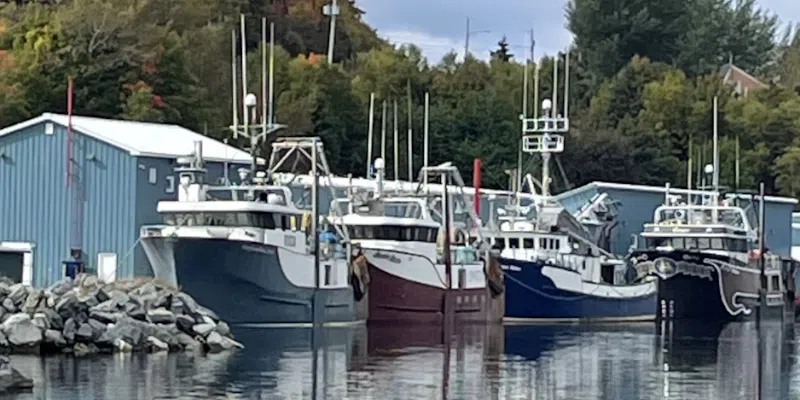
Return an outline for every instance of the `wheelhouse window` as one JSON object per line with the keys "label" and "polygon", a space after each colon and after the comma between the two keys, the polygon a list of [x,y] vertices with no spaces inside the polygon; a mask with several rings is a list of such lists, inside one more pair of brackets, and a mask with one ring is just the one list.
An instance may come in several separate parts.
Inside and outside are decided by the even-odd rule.
{"label": "wheelhouse window", "polygon": [[386,225],[378,226],[354,226],[352,225],[347,227],[349,235],[351,239],[385,240],[398,241],[413,241],[435,243],[438,230],[438,228],[417,227],[395,226]]}
{"label": "wheelhouse window", "polygon": [[747,242],[743,239],[739,239],[716,237],[669,237],[665,238],[648,238],[646,241],[648,247],[671,247],[675,249],[694,250],[720,250],[742,252],[747,252]]}
{"label": "wheelhouse window", "polygon": [[520,247],[520,238],[508,238],[509,244],[509,248],[514,249],[519,249]]}
{"label": "wheelhouse window", "polygon": [[164,224],[172,226],[210,226],[233,227],[248,227],[266,229],[282,229],[287,230],[291,229],[291,215],[277,214],[262,212],[177,212],[163,214],[163,220]]}
{"label": "wheelhouse window", "polygon": [[523,241],[523,248],[528,249],[534,249],[535,247],[535,242],[533,238],[524,238]]}

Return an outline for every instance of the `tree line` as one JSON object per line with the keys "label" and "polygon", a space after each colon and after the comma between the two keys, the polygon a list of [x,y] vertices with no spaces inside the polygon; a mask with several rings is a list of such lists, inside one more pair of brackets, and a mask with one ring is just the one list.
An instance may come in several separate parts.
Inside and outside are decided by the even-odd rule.
{"label": "tree line", "polygon": [[[76,114],[175,123],[218,138],[230,136],[224,127],[231,124],[231,37],[241,12],[247,16],[248,91],[261,94],[261,16],[275,24],[275,109],[277,122],[289,125],[282,135],[315,135],[324,138],[330,164],[336,173],[362,175],[365,171],[370,93],[377,96],[373,156],[379,154],[383,107],[387,105],[387,174],[393,178],[394,110],[397,102],[399,176],[406,179],[409,125],[414,131],[412,155],[416,168],[421,167],[424,93],[430,93],[430,163],[453,161],[467,177],[471,172],[473,158],[483,158],[485,186],[508,188],[507,171],[516,167],[521,125],[525,55],[509,53],[504,37],[487,57],[446,55],[440,60],[427,60],[417,46],[387,44],[365,21],[357,0],[340,1],[341,14],[337,23],[334,64],[327,63],[328,20],[321,12],[322,0],[0,0],[0,127],[48,112],[66,112],[66,78],[74,75]],[[566,151],[556,159],[554,190],[561,191],[596,180],[643,184],[686,186],[689,157],[699,167],[711,161],[712,100],[719,97],[720,173],[722,185],[735,186],[735,154],[740,156],[739,188],[752,189],[762,180],[770,193],[799,197],[800,188],[800,36],[792,27],[780,30],[778,17],[758,8],[754,0],[620,0],[612,10],[601,0],[571,0],[565,9],[566,23],[576,40],[564,53],[530,61],[528,115],[533,114],[533,72],[539,63],[541,98],[552,96],[554,57],[570,57],[569,109],[572,129],[566,138]],[[739,97],[722,80],[721,68],[730,62],[762,81],[765,87]],[[539,160],[526,154],[522,173],[540,174]],[[692,181],[703,182],[701,168],[694,168]]]}

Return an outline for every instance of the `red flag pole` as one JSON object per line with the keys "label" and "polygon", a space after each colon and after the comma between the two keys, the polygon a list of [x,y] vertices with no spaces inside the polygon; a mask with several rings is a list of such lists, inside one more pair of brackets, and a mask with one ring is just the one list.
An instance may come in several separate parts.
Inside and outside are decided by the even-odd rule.
{"label": "red flag pole", "polygon": [[67,126],[68,130],[67,157],[66,161],[67,165],[66,172],[67,170],[66,182],[66,186],[70,187],[71,173],[72,143],[73,139],[72,124],[73,103],[73,99],[74,83],[72,77],[68,77],[68,82],[67,105],[68,122]]}

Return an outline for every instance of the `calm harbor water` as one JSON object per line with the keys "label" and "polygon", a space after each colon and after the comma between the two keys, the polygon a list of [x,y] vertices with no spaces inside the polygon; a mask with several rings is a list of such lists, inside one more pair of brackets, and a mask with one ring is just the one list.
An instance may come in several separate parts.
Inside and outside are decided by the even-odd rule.
{"label": "calm harbor water", "polygon": [[[317,399],[688,399],[756,399],[760,376],[764,399],[800,399],[800,365],[795,354],[795,328],[766,323],[760,352],[754,323],[738,323],[723,328],[669,326],[658,327],[654,324],[591,326],[476,326],[459,328],[448,346],[444,346],[441,327],[366,327],[323,329],[314,339],[310,329],[238,329],[234,331],[247,349],[231,355],[194,356],[187,354],[153,355],[106,355],[84,360],[63,356],[45,358],[12,356],[12,365],[34,380],[35,390],[11,398],[23,399],[311,399],[316,385]],[[764,361],[759,376],[759,355]]]}

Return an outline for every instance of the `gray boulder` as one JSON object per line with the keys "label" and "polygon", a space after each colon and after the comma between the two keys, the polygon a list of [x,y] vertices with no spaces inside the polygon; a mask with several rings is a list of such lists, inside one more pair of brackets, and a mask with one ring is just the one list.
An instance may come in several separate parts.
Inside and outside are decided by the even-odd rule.
{"label": "gray boulder", "polygon": [[75,341],[79,343],[91,343],[95,339],[93,327],[88,323],[83,323],[79,325],[79,326],[75,334]]}
{"label": "gray boulder", "polygon": [[98,340],[98,344],[105,345],[112,345],[116,339],[121,339],[135,348],[139,347],[142,340],[143,333],[138,321],[132,319],[128,317],[123,317],[116,323],[105,331]]}
{"label": "gray boulder", "polygon": [[110,299],[100,303],[97,305],[90,308],[90,311],[105,312],[114,312],[118,310],[118,306],[115,300]]}
{"label": "gray boulder", "polygon": [[26,286],[20,283],[18,283],[13,285],[9,288],[10,292],[7,297],[9,299],[16,305],[19,305],[23,303],[28,293]]}
{"label": "gray boulder", "polygon": [[182,293],[178,293],[173,297],[176,299],[183,305],[184,313],[189,315],[193,315],[198,314],[198,305],[194,299],[190,295],[180,292]]}
{"label": "gray boulder", "polygon": [[7,337],[3,331],[0,331],[0,348],[7,349],[10,345],[10,343],[8,341]]}
{"label": "gray boulder", "polygon": [[3,331],[8,332],[9,329],[15,325],[20,323],[24,321],[30,321],[31,317],[27,314],[21,313],[17,313],[8,316],[3,323],[2,327]]}
{"label": "gray boulder", "polygon": [[111,323],[115,323],[125,315],[119,312],[111,312],[91,311],[89,315],[91,318],[106,324]]}
{"label": "gray boulder", "polygon": [[124,292],[118,290],[110,291],[111,301],[112,299],[115,303],[117,307],[124,307],[126,303],[130,300],[130,297]]}
{"label": "gray boulder", "polygon": [[44,337],[43,339],[44,343],[54,346],[58,348],[63,348],[68,344],[60,331],[52,329],[44,330]]}
{"label": "gray boulder", "polygon": [[13,300],[7,297],[3,300],[2,304],[3,308],[9,313],[14,313],[18,310]]}
{"label": "gray boulder", "polygon": [[150,322],[158,324],[170,324],[176,321],[175,315],[170,311],[163,308],[158,308],[147,311],[147,318]]}
{"label": "gray boulder", "polygon": [[198,324],[192,327],[195,334],[204,338],[206,338],[215,328],[215,324],[204,323],[202,324]]}
{"label": "gray boulder", "polygon": [[85,293],[77,295],[77,301],[81,306],[82,309],[90,309],[95,306],[96,306],[100,303],[96,296],[96,292],[89,292]]}
{"label": "gray boulder", "polygon": [[206,339],[206,344],[208,348],[209,353],[217,353],[231,350],[235,348],[243,348],[243,346],[237,342],[233,341],[233,340],[222,336],[216,332],[211,332]]}
{"label": "gray boulder", "polygon": [[187,315],[178,315],[176,318],[176,324],[179,329],[183,332],[189,334],[194,334],[193,327],[195,324],[195,319]]}
{"label": "gray boulder", "polygon": [[37,313],[33,315],[32,322],[43,331],[49,329],[50,329],[51,325],[49,320],[46,314],[44,313]]}
{"label": "gray boulder", "polygon": [[42,291],[37,289],[33,289],[27,297],[23,304],[21,308],[23,312],[30,314],[34,313],[38,307],[40,302],[42,299]]}
{"label": "gray boulder", "polygon": [[[125,314],[134,319],[143,321],[146,320],[146,313],[144,307],[138,305],[133,302],[130,302],[125,305],[124,310]],[[130,298],[133,299],[133,297]]]}
{"label": "gray boulder", "polygon": [[43,311],[43,312],[47,317],[49,321],[51,328],[59,330],[62,330],[64,326],[64,322],[61,316],[56,312],[52,309],[48,308]]}
{"label": "gray boulder", "polygon": [[157,338],[153,336],[148,336],[146,340],[148,344],[148,347],[151,352],[163,352],[169,350],[169,346],[165,343]]}
{"label": "gray boulder", "polygon": [[75,316],[75,309],[78,303],[77,296],[74,292],[68,292],[61,297],[56,304],[55,311],[65,319]]}
{"label": "gray boulder", "polygon": [[221,321],[215,326],[215,331],[224,337],[228,337],[231,335],[231,331],[229,325],[223,321]]}
{"label": "gray boulder", "polygon": [[95,354],[99,352],[99,350],[97,346],[93,344],[80,343],[76,343],[73,347],[73,352],[76,357],[83,357]]}
{"label": "gray boulder", "polygon": [[75,341],[77,331],[78,327],[78,323],[72,318],[69,318],[64,324],[63,335],[65,339],[69,343],[74,343]]}
{"label": "gray boulder", "polygon": [[7,328],[5,331],[7,335],[9,343],[16,349],[31,349],[36,351],[43,338],[41,329],[35,325],[33,323],[30,319],[23,320]]}

